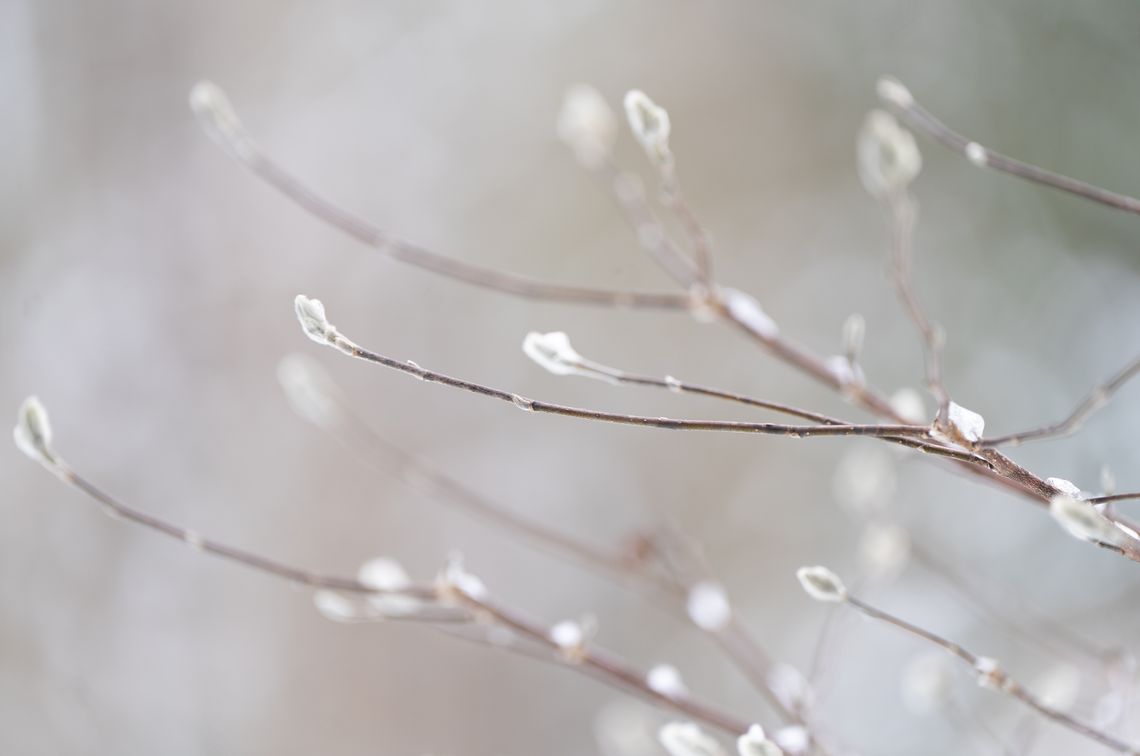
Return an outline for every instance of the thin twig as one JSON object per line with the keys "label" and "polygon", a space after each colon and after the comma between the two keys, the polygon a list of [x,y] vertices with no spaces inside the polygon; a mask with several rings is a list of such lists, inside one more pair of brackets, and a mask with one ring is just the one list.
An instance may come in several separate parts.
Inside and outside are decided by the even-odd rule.
{"label": "thin twig", "polygon": [[1095,387],[1070,413],[1067,417],[1056,423],[1021,432],[985,439],[981,445],[988,447],[997,447],[1003,445],[1018,445],[1026,441],[1067,436],[1073,433],[1095,412],[1107,404],[1115,393],[1133,378],[1140,374],[1140,357],[1139,355],[1105,382]]}
{"label": "thin twig", "polygon": [[[691,299],[684,293],[622,291],[551,283],[471,264],[434,253],[403,240],[351,213],[320,195],[277,164],[243,128],[227,103],[214,102],[198,111],[207,130],[237,162],[308,212],[333,227],[395,260],[462,282],[529,299],[628,308],[688,310]],[[219,93],[213,93],[214,100],[225,97]]]}
{"label": "thin twig", "polygon": [[[397,595],[435,602],[441,599],[440,589],[435,586],[413,586],[393,591],[381,590],[353,579],[310,572],[214,541],[197,533],[125,505],[81,476],[57,457],[42,463],[54,474],[104,506],[108,513],[178,540],[196,550],[212,554],[264,573],[307,587],[364,595]],[[599,673],[608,684],[635,694],[646,700],[732,734],[742,734],[750,724],[685,695],[665,695],[649,687],[645,674],[630,667],[613,655],[601,649],[584,647],[575,653],[570,668],[580,667]],[[511,609],[471,595],[455,587],[453,598],[458,598],[461,604],[473,610],[475,617],[490,617],[504,626],[532,639],[557,653],[565,653],[551,638],[549,629]],[[439,621],[452,622],[454,618],[444,617]]]}
{"label": "thin twig", "polygon": [[[523,411],[552,414],[601,422],[674,430],[735,432],[752,433],[798,438],[844,436],[862,436],[888,438],[926,431],[925,426],[903,425],[856,424],[812,426],[757,422],[708,420],[688,420],[664,417],[643,416],[573,407],[531,399],[494,387],[428,370],[414,363],[400,361],[361,347],[343,339],[337,348],[350,356],[407,374],[422,381],[439,384],[489,398],[511,403]],[[940,454],[988,468],[992,465],[981,457],[971,452],[939,447]],[[914,446],[931,452],[920,440]]]}
{"label": "thin twig", "polygon": [[884,622],[947,651],[967,664],[975,671],[986,686],[1007,694],[1049,719],[1075,732],[1118,752],[1132,754],[1136,751],[1126,743],[1045,703],[998,667],[989,667],[989,660],[968,650],[960,645],[851,596],[846,596],[845,602],[867,617]]}
{"label": "thin twig", "polygon": [[[633,373],[584,359],[564,362],[580,373],[618,384],[661,388],[677,393],[708,397],[768,410],[822,424],[834,426],[848,426],[849,422],[816,412],[721,389],[691,383],[669,376],[662,378]],[[883,440],[934,455],[962,461],[961,451],[933,441],[926,426],[912,425],[909,431],[882,435]]]}
{"label": "thin twig", "polygon": [[1140,214],[1140,199],[1105,189],[1083,181],[1050,171],[1035,165],[1017,160],[992,150],[954,131],[915,101],[908,91],[895,81],[880,82],[880,95],[885,95],[884,100],[904,118],[909,125],[966,158],[973,164],[1006,173],[1031,182],[1051,187],[1083,198],[1090,201],[1134,214]]}
{"label": "thin twig", "polygon": [[610,160],[598,165],[597,171],[600,177],[607,185],[624,218],[633,231],[640,247],[659,267],[684,288],[689,289],[699,283],[707,283],[702,277],[702,272],[687,258],[670,237],[666,229],[657,218],[647,200],[644,188],[639,177],[622,169]]}
{"label": "thin twig", "polygon": [[1123,493],[1090,497],[1084,500],[1092,504],[1100,504],[1128,500],[1140,499],[1140,492],[1127,492]]}
{"label": "thin twig", "polygon": [[[396,473],[406,485],[442,504],[484,520],[508,532],[523,536],[523,542],[548,548],[551,555],[568,557],[581,566],[617,578],[631,588],[651,589],[650,601],[669,614],[685,616],[684,606],[691,583],[674,572],[659,547],[644,555],[614,553],[522,517],[483,496],[463,483],[386,440],[354,411],[335,382],[315,365],[291,362],[290,366],[305,370],[303,377],[293,373],[290,381],[283,381],[290,399],[300,415],[311,421],[370,466],[377,467],[377,457],[398,463]],[[785,721],[800,721],[796,714],[787,710],[770,686],[767,675],[771,665],[769,656],[734,617],[727,628],[705,631],[745,677]],[[666,575],[648,570],[650,555],[665,563]],[[308,359],[298,356],[289,359]]]}
{"label": "thin twig", "polygon": [[927,386],[939,404],[939,417],[945,419],[950,398],[943,382],[941,359],[944,338],[941,329],[927,318],[916,294],[912,274],[913,248],[913,235],[918,205],[906,192],[884,201],[892,238],[892,250],[890,272],[890,280],[908,316],[921,336],[925,357],[925,369]]}
{"label": "thin twig", "polygon": [[108,514],[140,525],[179,541],[195,550],[211,554],[256,570],[306,587],[326,589],[349,593],[370,595],[391,594],[426,600],[435,600],[435,589],[428,587],[412,587],[395,591],[382,591],[353,579],[307,571],[250,552],[205,538],[195,531],[175,525],[165,520],[127,506],[60,462],[52,471],[64,481],[104,506]]}

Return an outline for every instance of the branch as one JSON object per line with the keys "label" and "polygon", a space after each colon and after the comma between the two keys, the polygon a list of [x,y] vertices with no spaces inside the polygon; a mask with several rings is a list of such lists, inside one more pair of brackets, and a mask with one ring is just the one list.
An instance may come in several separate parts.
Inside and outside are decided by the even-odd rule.
{"label": "branch", "polygon": [[246,131],[222,91],[212,84],[203,81],[191,91],[191,105],[206,130],[237,162],[311,214],[346,234],[397,261],[421,268],[444,277],[523,298],[621,308],[687,310],[691,299],[685,294],[612,290],[550,283],[474,265],[440,255],[400,239],[343,209],[315,192],[282,168],[262,151],[260,146]]}
{"label": "branch", "polygon": [[1115,393],[1140,372],[1140,357],[1136,357],[1107,381],[1095,387],[1072,411],[1067,417],[1056,423],[1017,433],[986,439],[982,445],[988,447],[995,447],[1008,444],[1016,446],[1026,441],[1062,437],[1072,434],[1095,412],[1106,405]]}
{"label": "branch", "polygon": [[1132,754],[1137,752],[1126,743],[1045,703],[1005,672],[994,659],[976,654],[954,642],[866,603],[849,594],[846,588],[835,574],[823,567],[803,567],[796,574],[809,596],[819,601],[844,603],[867,617],[890,625],[948,652],[968,665],[975,673],[980,686],[1008,695],[1049,719],[1077,733],[1120,753]]}
{"label": "branch", "polygon": [[894,78],[882,78],[878,84],[878,94],[883,101],[902,116],[912,127],[964,157],[977,167],[987,167],[1032,182],[1070,193],[1096,203],[1135,214],[1140,214],[1140,199],[1118,193],[1014,159],[990,149],[954,131],[917,103],[907,88]]}
{"label": "branch", "polygon": [[[863,436],[888,438],[924,430],[923,426],[901,425],[834,425],[814,426],[753,422],[706,420],[688,420],[617,413],[568,406],[530,399],[498,388],[428,370],[413,362],[402,362],[361,347],[343,336],[325,319],[323,304],[299,294],[294,304],[305,334],[318,343],[334,348],[347,355],[403,373],[424,381],[462,390],[477,395],[510,403],[524,411],[559,415],[592,421],[675,430],[737,432],[784,436],[794,438],[837,436]],[[972,452],[940,447],[939,454],[992,469],[991,463]],[[915,448],[921,448],[924,442],[918,441]]]}
{"label": "branch", "polygon": [[[453,563],[433,585],[409,585],[396,589],[387,589],[355,579],[310,572],[214,541],[196,532],[130,507],[103,491],[70,468],[51,446],[51,432],[46,413],[39,401],[31,398],[22,406],[15,436],[20,449],[54,475],[102,505],[110,515],[127,520],[179,541],[197,551],[205,552],[296,584],[319,589],[317,599],[336,597],[343,593],[365,596],[388,596],[427,602],[432,609],[456,607],[468,610],[468,620],[490,619],[556,652],[569,667],[598,673],[609,685],[634,694],[650,702],[734,735],[746,732],[750,724],[690,697],[687,693],[657,691],[648,683],[646,674],[629,666],[609,652],[582,644],[571,648],[557,641],[550,627],[544,626],[507,607],[494,603],[487,597],[481,581]],[[397,618],[432,623],[463,621],[452,614],[429,614],[382,615],[384,619]],[[336,619],[352,621],[367,618],[341,614]],[[327,607],[334,615],[344,611],[340,606]]]}

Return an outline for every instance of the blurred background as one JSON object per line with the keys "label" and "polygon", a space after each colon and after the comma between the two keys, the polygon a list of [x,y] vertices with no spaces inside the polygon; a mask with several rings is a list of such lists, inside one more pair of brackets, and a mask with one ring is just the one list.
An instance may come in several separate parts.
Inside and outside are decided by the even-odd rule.
{"label": "blurred background", "polygon": [[[341,381],[360,415],[393,442],[526,517],[609,548],[666,517],[699,542],[747,626],[772,656],[808,672],[816,658],[816,717],[850,754],[1095,753],[1097,748],[952,671],[950,696],[926,714],[902,682],[925,649],[915,640],[806,599],[792,575],[800,564],[824,563],[854,581],[865,573],[858,542],[869,518],[906,527],[915,548],[950,566],[941,578],[914,562],[892,580],[865,581],[865,598],[995,658],[1030,685],[1066,680],[1074,712],[1136,742],[1126,662],[1112,685],[1052,625],[1058,623],[1100,649],[1128,648],[1140,627],[1136,566],[1072,540],[1035,507],[928,462],[865,442],[649,431],[532,415],[347,360],[304,339],[290,308],[298,291],[321,298],[344,333],[386,354],[546,400],[660,416],[743,418],[754,415],[705,401],[547,375],[519,352],[526,331],[566,330],[584,355],[642,373],[675,375],[863,421],[867,417],[723,328],[676,314],[610,311],[522,301],[453,283],[386,260],[308,216],[236,166],[200,132],[185,102],[195,80],[217,81],[267,150],[308,183],[395,233],[453,258],[567,283],[661,289],[669,283],[642,255],[611,201],[554,136],[554,119],[567,86],[589,81],[616,106],[627,88],[641,87],[672,114],[674,150],[690,202],[714,235],[720,280],[754,294],[790,337],[825,355],[840,351],[840,325],[852,311],[865,315],[867,379],[886,392],[921,385],[921,350],[884,279],[887,233],[854,168],[854,141],[881,73],[895,74],[933,111],[983,144],[1126,193],[1140,193],[1135,137],[1140,116],[1140,8],[1123,0],[1088,7],[1054,0],[925,4],[898,0],[770,2],[293,2],[5,0],[0,6],[0,87],[5,105],[0,148],[0,408],[37,393],[52,412],[59,452],[93,480],[138,508],[298,566],[351,575],[365,558],[389,554],[426,580],[456,548],[496,596],[547,621],[595,613],[601,642],[640,666],[673,662],[693,691],[746,719],[776,724],[767,707],[697,630],[619,587],[450,510],[358,462],[290,411],[274,376],[283,355],[306,351]],[[573,672],[479,647],[409,624],[338,626],[317,614],[308,593],[113,520],[12,450],[0,456],[0,751],[13,754],[653,754],[637,736],[669,718]],[[998,434],[1054,420],[1140,349],[1140,220],[976,168],[922,139],[916,283],[931,315],[946,327],[949,390]],[[1140,390],[1132,386],[1076,436],[1013,451],[1031,469],[1094,490],[1107,464],[1125,491],[1140,488]],[[617,159],[648,176],[643,153],[623,132]],[[863,500],[851,501],[852,478],[873,484]],[[944,575],[972,585],[964,599]]]}

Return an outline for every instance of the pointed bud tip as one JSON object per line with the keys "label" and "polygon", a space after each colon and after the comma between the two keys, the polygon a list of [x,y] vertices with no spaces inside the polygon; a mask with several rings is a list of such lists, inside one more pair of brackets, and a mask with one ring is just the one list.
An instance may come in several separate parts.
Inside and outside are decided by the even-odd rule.
{"label": "pointed bud tip", "polygon": [[885,102],[903,109],[911,107],[914,103],[914,98],[909,89],[893,76],[883,76],[876,82],[876,93]]}
{"label": "pointed bud tip", "polygon": [[796,575],[804,591],[812,598],[818,601],[831,602],[841,602],[846,600],[848,595],[845,586],[836,574],[824,566],[806,566],[798,569]]}
{"label": "pointed bud tip", "polygon": [[46,463],[54,460],[54,455],[51,448],[52,432],[47,410],[39,399],[34,395],[24,400],[18,411],[17,422],[12,433],[16,446],[27,456],[37,462]]}

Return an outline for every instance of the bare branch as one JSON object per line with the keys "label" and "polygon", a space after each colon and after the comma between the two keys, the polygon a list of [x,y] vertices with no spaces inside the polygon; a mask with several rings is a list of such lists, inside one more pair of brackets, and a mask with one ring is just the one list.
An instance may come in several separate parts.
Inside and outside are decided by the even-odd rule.
{"label": "bare branch", "polygon": [[[633,415],[566,406],[532,399],[494,387],[428,370],[413,362],[402,362],[359,346],[343,336],[324,319],[323,324],[324,332],[317,333],[302,315],[302,323],[313,340],[336,349],[347,355],[403,373],[422,381],[443,385],[512,404],[523,411],[552,414],[594,421],[673,430],[743,432],[799,438],[833,436],[863,436],[893,439],[901,435],[925,433],[925,426],[903,425],[861,425],[853,424],[810,426],[755,422],[709,420],[691,420]],[[982,457],[969,451],[961,451],[911,438],[907,445],[992,469],[992,464]],[[316,305],[323,319],[323,308],[318,300],[312,300],[302,295],[297,298],[298,311]]]}
{"label": "bare branch", "polygon": [[912,127],[964,157],[976,166],[989,168],[1075,195],[1096,203],[1135,214],[1140,214],[1140,199],[1115,192],[1014,159],[986,147],[954,131],[915,101],[910,92],[899,82],[890,78],[880,80],[878,89],[881,99],[904,118]]}
{"label": "bare branch", "polygon": [[1076,432],[1085,421],[1095,412],[1107,404],[1115,393],[1134,377],[1140,374],[1140,355],[1130,362],[1107,381],[1095,387],[1072,411],[1067,417],[1056,423],[1021,432],[986,439],[982,445],[988,447],[997,447],[1003,445],[1018,445],[1026,441],[1063,437]]}
{"label": "bare branch", "polygon": [[311,214],[348,235],[393,259],[462,282],[529,299],[625,308],[687,310],[691,304],[686,294],[610,290],[549,283],[467,263],[440,255],[407,242],[354,215],[318,194],[273,161],[245,131],[221,91],[212,85],[204,83],[197,86],[191,96],[191,101],[205,128],[235,160]]}
{"label": "bare branch", "polygon": [[945,650],[965,663],[977,674],[980,685],[1008,695],[1021,702],[1043,716],[1073,731],[1120,753],[1135,753],[1134,749],[1126,743],[1047,704],[1011,677],[991,659],[976,654],[956,643],[868,604],[848,594],[843,601],[867,617],[886,623],[922,640]]}
{"label": "bare branch", "polygon": [[939,326],[928,319],[918,299],[913,282],[912,267],[913,235],[917,211],[916,202],[907,193],[885,201],[892,238],[892,252],[890,270],[890,280],[908,316],[921,336],[925,357],[925,370],[927,386],[938,403],[940,419],[946,417],[950,397],[943,383],[941,356],[944,343],[944,334]]}

